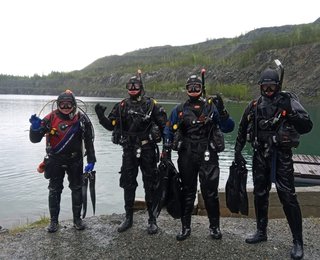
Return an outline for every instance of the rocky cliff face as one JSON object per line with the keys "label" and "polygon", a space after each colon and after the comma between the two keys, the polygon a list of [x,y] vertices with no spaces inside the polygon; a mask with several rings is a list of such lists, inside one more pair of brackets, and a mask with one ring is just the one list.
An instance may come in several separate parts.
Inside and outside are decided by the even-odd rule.
{"label": "rocky cliff face", "polygon": [[320,43],[315,44],[309,44],[297,46],[289,48],[265,51],[260,53],[255,57],[254,64],[244,68],[232,68],[222,69],[216,68],[208,72],[208,78],[214,82],[225,82],[231,84],[244,83],[251,87],[253,91],[257,88],[257,83],[260,73],[265,69],[268,64],[272,64],[274,59],[279,59],[284,66],[285,72],[284,76],[283,89],[288,91],[292,91],[301,96],[307,98],[317,98],[320,94],[320,66],[318,65],[320,61]]}
{"label": "rocky cliff face", "polygon": [[[295,46],[291,48],[277,49],[264,51],[256,55],[251,65],[244,67],[213,65],[209,65],[206,69],[206,82],[211,85],[224,84],[243,84],[248,86],[252,95],[259,94],[259,89],[257,84],[260,74],[266,67],[271,66],[275,67],[274,59],[279,59],[282,63],[285,69],[283,86],[283,90],[294,92],[301,98],[306,100],[311,99],[319,99],[320,95],[320,43]],[[152,82],[173,81],[184,83],[189,74],[200,74],[201,68],[200,66],[189,67],[184,67],[174,70],[167,68],[162,68],[157,71],[149,73],[144,74],[146,85],[152,86]],[[175,99],[183,97],[186,93],[177,91],[174,93],[154,93],[151,86],[146,93],[154,94],[159,98]],[[104,80],[107,86],[113,83],[115,79],[106,77]],[[118,83],[123,86],[125,85],[126,76],[118,79]]]}

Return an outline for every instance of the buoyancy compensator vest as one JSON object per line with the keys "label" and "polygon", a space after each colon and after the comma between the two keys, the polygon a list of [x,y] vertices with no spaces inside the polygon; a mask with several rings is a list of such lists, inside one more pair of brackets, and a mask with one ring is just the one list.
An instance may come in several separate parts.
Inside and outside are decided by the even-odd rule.
{"label": "buoyancy compensator vest", "polygon": [[49,132],[46,134],[47,152],[49,154],[56,154],[63,153],[66,148],[67,148],[69,143],[74,139],[77,134],[81,129],[80,114],[78,113],[74,116],[72,120],[65,120],[58,116],[59,111],[55,110],[44,118],[45,121],[47,121],[47,127],[49,128]]}
{"label": "buoyancy compensator vest", "polygon": [[113,143],[117,144],[124,145],[131,139],[135,139],[134,144],[135,142],[148,141],[156,143],[161,142],[162,138],[161,132],[158,126],[153,122],[151,118],[152,114],[155,104],[155,100],[151,98],[145,97],[143,101],[133,101],[129,98],[123,100],[119,103],[118,108],[118,116],[119,116],[112,134],[112,139]]}
{"label": "buoyancy compensator vest", "polygon": [[207,99],[207,101],[200,100],[196,104],[188,101],[183,104],[181,104],[177,107],[178,121],[177,125],[173,127],[174,134],[173,145],[173,150],[179,150],[182,142],[203,142],[211,145],[212,149],[218,152],[224,151],[224,138],[223,134],[220,129],[218,124],[212,120],[213,111],[215,106],[211,99]]}
{"label": "buoyancy compensator vest", "polygon": [[[248,115],[247,140],[249,142],[252,144],[253,148],[259,148],[263,147],[268,148],[272,145],[276,147],[283,148],[290,148],[297,147],[299,144],[300,135],[295,129],[293,125],[289,121],[285,111],[278,107],[278,100],[273,100],[271,103],[266,97],[260,97],[259,99],[252,102],[250,111]],[[280,95],[278,99],[282,98]]]}

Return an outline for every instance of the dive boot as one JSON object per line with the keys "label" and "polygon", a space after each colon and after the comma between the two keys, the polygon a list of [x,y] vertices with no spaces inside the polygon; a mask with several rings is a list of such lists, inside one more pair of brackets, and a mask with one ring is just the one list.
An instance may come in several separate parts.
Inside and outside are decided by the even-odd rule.
{"label": "dive boot", "polygon": [[215,218],[215,217],[213,218],[209,218],[210,225],[209,227],[210,235],[212,238],[213,239],[221,239],[222,237],[222,235],[219,227],[220,225],[220,221],[219,217]]}
{"label": "dive boot", "polygon": [[150,220],[148,221],[148,225],[147,230],[148,234],[153,235],[151,234],[156,234],[158,231],[158,227],[156,223],[156,220]]}
{"label": "dive boot", "polygon": [[210,230],[210,235],[212,238],[213,239],[221,239],[222,237],[222,235],[219,227],[211,227],[209,228]]}
{"label": "dive boot", "polygon": [[84,230],[85,228],[85,226],[82,221],[81,218],[78,218],[74,219],[74,225],[75,229],[80,230]]}
{"label": "dive boot", "polygon": [[131,216],[126,216],[125,220],[120,224],[117,230],[117,231],[121,233],[122,232],[123,232],[132,227],[133,223],[133,217]]}
{"label": "dive boot", "polygon": [[85,225],[84,225],[80,216],[81,216],[82,204],[82,194],[81,189],[79,190],[73,190],[71,195],[72,201],[73,220],[74,228],[78,230],[83,230],[85,229]]}
{"label": "dive boot", "polygon": [[300,240],[294,240],[293,243],[293,247],[291,251],[291,258],[294,259],[302,259],[304,255],[303,248],[303,242]]}
{"label": "dive boot", "polygon": [[176,235],[176,239],[179,241],[182,241],[186,239],[190,236],[191,232],[191,215],[187,215],[182,217],[181,218],[182,229],[180,233]]}
{"label": "dive boot", "polygon": [[265,230],[260,230],[258,229],[255,233],[247,238],[246,238],[245,242],[250,244],[254,244],[259,243],[265,241],[267,241],[267,235]]}
{"label": "dive boot", "polygon": [[120,233],[125,231],[132,227],[133,223],[133,209],[135,194],[135,189],[124,189],[124,193],[125,207],[124,205],[125,211],[125,219],[118,227],[117,231]]}
{"label": "dive boot", "polygon": [[186,239],[190,236],[191,232],[191,228],[183,227],[182,228],[182,229],[180,233],[178,234],[177,234],[176,238],[178,241],[182,241]]}
{"label": "dive boot", "polygon": [[58,229],[58,225],[59,225],[57,220],[51,220],[49,226],[48,225],[47,230],[49,233],[53,233],[57,231]]}

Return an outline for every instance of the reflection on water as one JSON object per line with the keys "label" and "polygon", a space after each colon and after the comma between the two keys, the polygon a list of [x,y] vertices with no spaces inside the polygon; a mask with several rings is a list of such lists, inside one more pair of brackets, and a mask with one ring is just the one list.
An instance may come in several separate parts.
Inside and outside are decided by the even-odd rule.
{"label": "reflection on water", "polygon": [[[30,96],[0,95],[1,123],[0,127],[2,135],[0,139],[0,153],[2,164],[0,171],[0,226],[9,227],[36,220],[41,216],[48,216],[47,198],[48,194],[48,181],[40,174],[36,172],[37,165],[41,162],[45,154],[45,143],[32,144],[29,140],[29,128],[30,124],[28,120],[32,114],[39,113],[47,102],[56,98],[52,96]],[[102,98],[79,98],[87,103],[86,111],[93,123],[95,131],[95,146],[97,161],[95,168],[97,172],[96,190],[97,196],[96,214],[124,213],[123,204],[123,192],[119,185],[119,172],[121,164],[121,157],[122,151],[120,146],[114,145],[111,141],[111,133],[107,131],[100,125],[94,112],[94,106],[98,101],[108,106],[108,112],[117,100]],[[221,169],[220,184],[220,189],[224,189],[228,174],[228,169],[233,159],[234,150],[233,150],[236,131],[225,136],[226,146],[225,152],[220,153],[220,165]],[[67,179],[65,178],[61,204],[61,219],[68,219],[72,217],[71,208],[71,197]],[[229,109],[231,114],[237,123],[238,123],[245,104],[230,104]],[[137,197],[144,197],[140,173],[139,175],[139,186],[137,192]],[[162,102],[163,105],[169,113],[175,104]],[[39,116],[43,117],[52,110],[48,104]],[[250,150],[244,150],[244,156],[250,161]],[[92,216],[92,209],[90,204],[88,207],[87,216]],[[248,186],[252,185],[251,175],[249,174]],[[177,160],[177,155],[173,151],[173,162]],[[320,154],[319,150],[314,149],[313,154]],[[311,140],[308,149],[314,145]],[[318,109],[314,114],[319,117]]]}

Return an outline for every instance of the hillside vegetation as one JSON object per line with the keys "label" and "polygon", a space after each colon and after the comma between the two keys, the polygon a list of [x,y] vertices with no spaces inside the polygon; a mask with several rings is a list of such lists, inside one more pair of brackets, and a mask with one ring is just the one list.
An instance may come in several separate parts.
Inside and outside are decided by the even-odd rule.
{"label": "hillside vegetation", "polygon": [[81,70],[67,73],[61,72],[53,72],[46,76],[35,75],[31,77],[20,77],[9,75],[0,75],[0,94],[51,94],[55,95],[68,88],[72,89],[77,95],[86,96],[102,96],[117,97],[125,95],[125,82],[141,68],[148,95],[153,95],[159,98],[177,99],[184,94],[184,85],[188,76],[192,74],[199,74],[202,68],[206,68],[206,81],[207,93],[219,92],[231,99],[242,100],[251,98],[258,93],[257,83],[260,72],[268,66],[274,66],[273,59],[279,59],[285,67],[284,89],[294,92],[304,99],[319,100],[320,74],[320,18],[313,23],[297,25],[287,25],[278,27],[260,28],[235,38],[229,38],[215,39],[200,43],[178,47],[172,46],[162,46],[136,50],[120,56],[116,55],[100,58]]}

